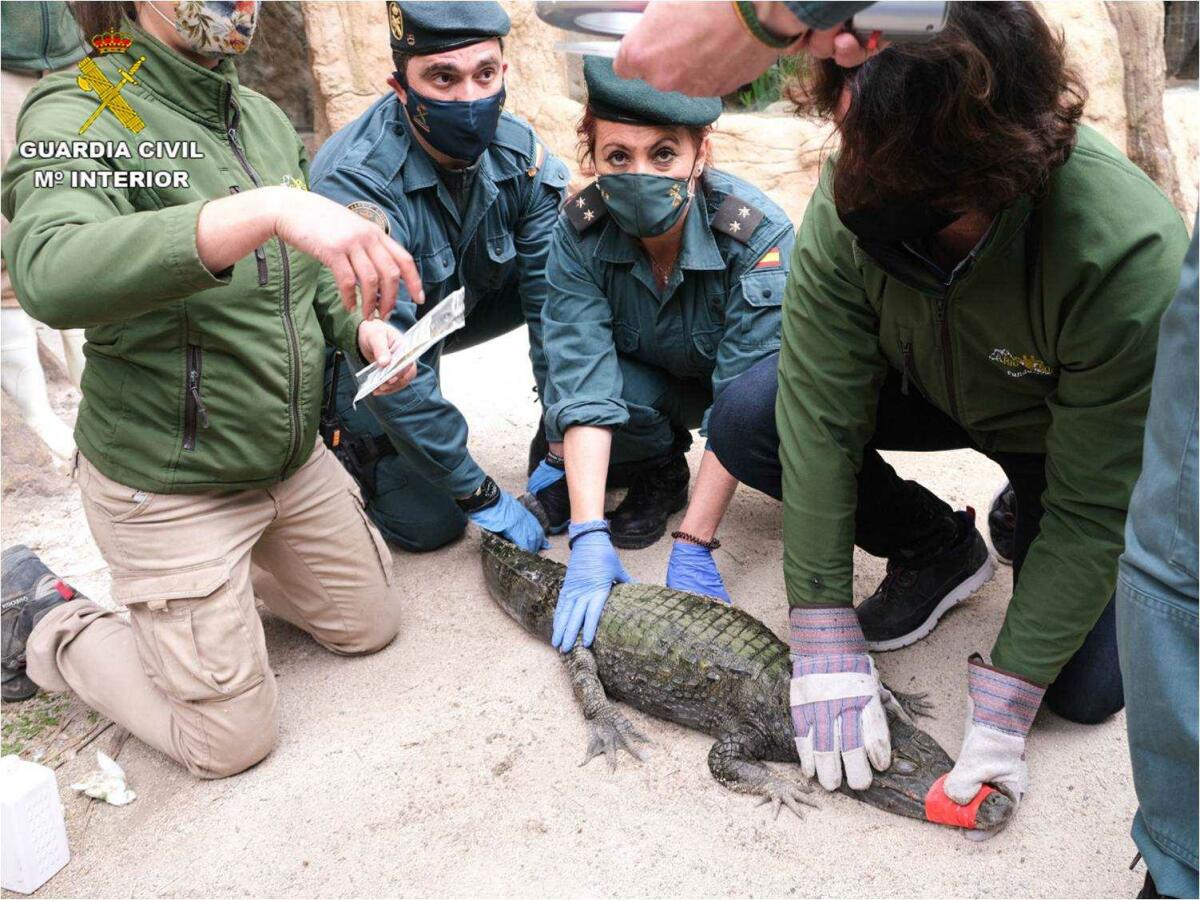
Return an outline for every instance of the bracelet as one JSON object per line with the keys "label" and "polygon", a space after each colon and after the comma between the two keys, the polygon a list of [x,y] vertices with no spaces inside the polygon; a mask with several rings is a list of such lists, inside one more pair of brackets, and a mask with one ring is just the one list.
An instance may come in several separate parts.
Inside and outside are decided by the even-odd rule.
{"label": "bracelet", "polygon": [[748,0],[736,0],[732,4],[737,15],[742,24],[749,33],[753,37],[760,43],[772,49],[781,50],[790,46],[798,39],[799,35],[785,38],[778,37],[767,30],[758,19],[753,3]]}
{"label": "bracelet", "polygon": [[594,533],[600,533],[611,534],[609,525],[606,523],[591,528],[574,535],[569,538],[568,545],[569,549],[573,549],[574,543],[583,536]]}
{"label": "bracelet", "polygon": [[709,541],[705,541],[691,534],[681,531],[676,531],[671,533],[672,538],[678,540],[682,540],[702,547],[711,551],[717,549],[721,546],[721,542],[715,538]]}

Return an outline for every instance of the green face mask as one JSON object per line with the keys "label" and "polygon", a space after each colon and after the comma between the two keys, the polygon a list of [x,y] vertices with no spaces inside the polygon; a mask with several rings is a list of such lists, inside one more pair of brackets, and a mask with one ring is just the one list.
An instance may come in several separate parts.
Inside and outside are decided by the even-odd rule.
{"label": "green face mask", "polygon": [[686,208],[691,195],[690,180],[647,174],[624,173],[600,176],[597,181],[609,213],[620,228],[628,234],[638,237],[653,237],[663,234],[675,225]]}

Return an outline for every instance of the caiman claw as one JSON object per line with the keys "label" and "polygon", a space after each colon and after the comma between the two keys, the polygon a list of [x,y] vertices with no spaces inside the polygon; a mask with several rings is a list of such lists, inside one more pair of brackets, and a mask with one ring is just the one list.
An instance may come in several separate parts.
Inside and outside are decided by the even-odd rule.
{"label": "caiman claw", "polygon": [[819,808],[818,804],[808,799],[804,795],[812,790],[809,784],[774,775],[770,775],[754,787],[754,792],[761,796],[758,806],[773,803],[774,817],[777,821],[780,810],[785,806],[799,818],[804,819],[800,805]]}
{"label": "caiman claw", "polygon": [[617,766],[617,752],[622,747],[639,761],[644,761],[644,755],[635,745],[639,743],[650,744],[649,739],[639,732],[636,728],[620,710],[610,705],[588,720],[590,736],[585,756],[579,766],[585,765],[602,752],[607,756],[610,771],[615,771]]}

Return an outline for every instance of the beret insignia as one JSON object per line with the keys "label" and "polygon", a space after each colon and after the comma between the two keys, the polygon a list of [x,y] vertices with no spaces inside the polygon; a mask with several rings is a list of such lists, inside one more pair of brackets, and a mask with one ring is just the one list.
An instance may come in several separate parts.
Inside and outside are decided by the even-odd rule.
{"label": "beret insignia", "polygon": [[389,23],[392,37],[398,41],[403,39],[404,33],[403,16],[400,4],[395,0],[391,0],[387,3]]}
{"label": "beret insignia", "polygon": [[375,204],[367,201],[355,201],[348,204],[348,209],[356,214],[381,228],[385,234],[390,234],[390,221],[382,208]]}

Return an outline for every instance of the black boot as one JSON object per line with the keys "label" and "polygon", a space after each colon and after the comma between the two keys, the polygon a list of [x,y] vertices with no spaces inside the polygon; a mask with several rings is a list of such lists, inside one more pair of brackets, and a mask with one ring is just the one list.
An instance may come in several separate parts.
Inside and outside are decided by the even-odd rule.
{"label": "black boot", "polygon": [[38,687],[26,674],[26,643],[35,626],[48,611],[80,595],[47,568],[37,555],[24,545],[16,545],[4,550],[0,558],[0,668],[3,673],[0,694],[5,702],[14,702],[28,699],[36,694]]}
{"label": "black boot", "polygon": [[538,427],[530,443],[528,461],[527,476],[532,474],[542,460],[546,458],[549,451],[549,446],[545,431],[544,418],[539,420]]}
{"label": "black boot", "polygon": [[631,478],[629,490],[619,505],[609,515],[612,545],[626,549],[638,549],[650,546],[664,535],[668,516],[683,508],[687,504],[690,473],[685,456],[681,453],[673,453],[665,457],[646,463]]}
{"label": "black boot", "polygon": [[927,559],[911,563],[889,560],[887,574],[874,594],[857,607],[856,612],[869,648],[873,651],[888,651],[907,646],[927,636],[945,612],[970,596],[991,578],[994,568],[985,542],[975,527],[974,511],[969,509],[954,514],[958,522],[957,536],[950,544]]}
{"label": "black boot", "polygon": [[1003,563],[1011,565],[1013,561],[1017,507],[1015,492],[1010,483],[1006,483],[995,496],[990,507],[988,519],[989,535],[997,558]]}

